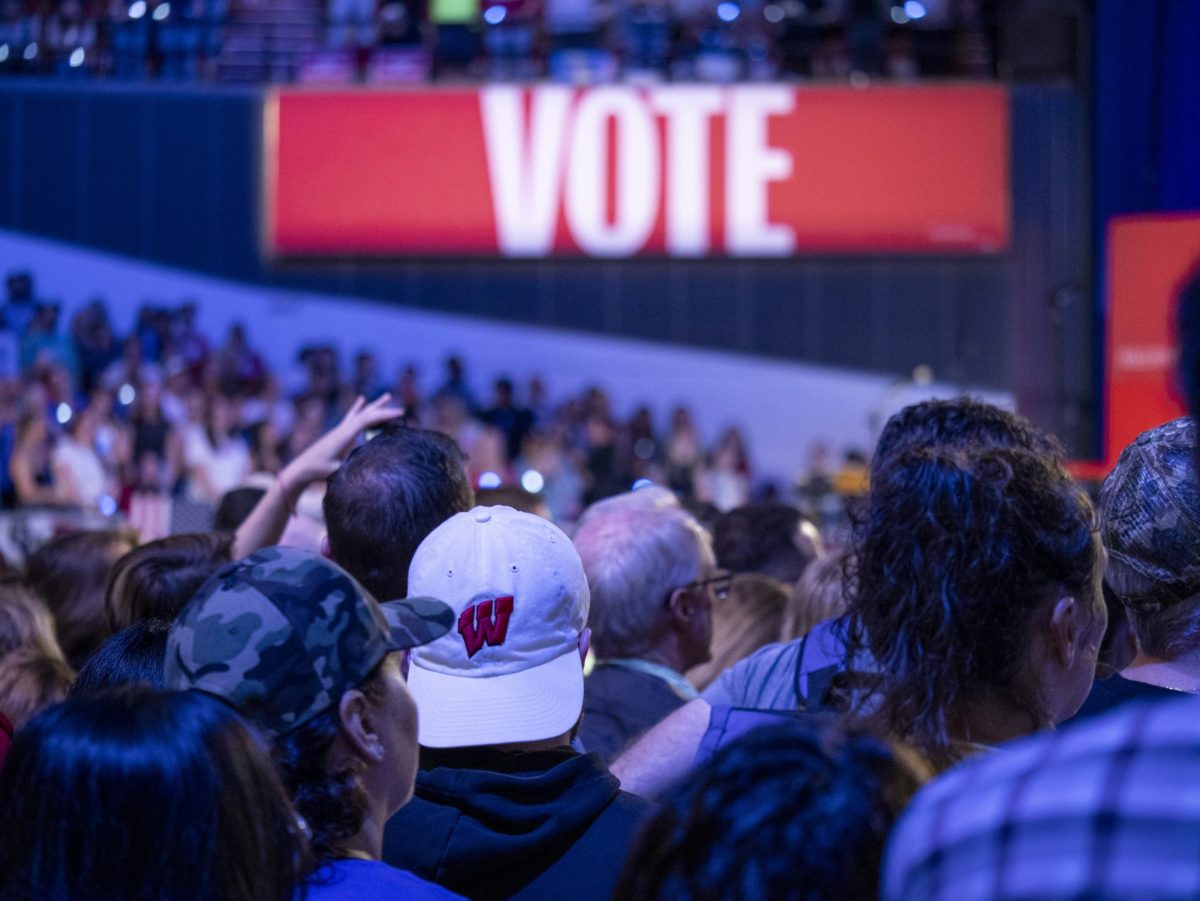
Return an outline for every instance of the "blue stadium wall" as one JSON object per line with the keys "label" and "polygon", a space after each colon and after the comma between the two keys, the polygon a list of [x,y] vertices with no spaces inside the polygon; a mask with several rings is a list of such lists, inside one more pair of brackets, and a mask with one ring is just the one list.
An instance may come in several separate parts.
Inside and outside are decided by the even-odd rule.
{"label": "blue stadium wall", "polygon": [[[87,86],[11,81],[0,85],[0,226],[241,281],[356,296],[416,308],[650,339],[904,376],[920,363],[932,366],[939,379],[1012,392],[1023,412],[1060,434],[1078,456],[1091,455],[1094,444],[1092,269],[1087,105],[1073,89],[1029,86],[1012,89],[1013,244],[1007,254],[988,257],[803,257],[782,261],[633,261],[629,262],[468,260],[268,265],[259,258],[262,90],[220,87],[100,84]],[[0,270],[19,268],[20,260],[0,260]]]}

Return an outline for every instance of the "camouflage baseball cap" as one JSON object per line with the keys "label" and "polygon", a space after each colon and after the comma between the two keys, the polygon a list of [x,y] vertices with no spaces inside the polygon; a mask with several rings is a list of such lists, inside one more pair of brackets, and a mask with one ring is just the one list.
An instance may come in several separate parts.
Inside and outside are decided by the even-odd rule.
{"label": "camouflage baseball cap", "polygon": [[425,644],[447,633],[455,620],[449,607],[436,599],[420,597],[380,604],[343,569],[320,555],[292,548],[270,547],[221,569],[201,587],[170,628],[165,661],[165,679],[167,689],[196,689],[225,698],[264,729],[276,735],[297,727],[337,702],[345,691],[361,683],[389,652]]}
{"label": "camouflage baseball cap", "polygon": [[1197,431],[1190,417],[1184,417],[1147,431],[1126,447],[1102,488],[1099,501],[1103,540],[1110,558],[1138,575],[1154,588],[1131,597],[1118,594],[1126,605],[1149,613],[1184,601],[1200,591],[1200,483],[1192,466]]}

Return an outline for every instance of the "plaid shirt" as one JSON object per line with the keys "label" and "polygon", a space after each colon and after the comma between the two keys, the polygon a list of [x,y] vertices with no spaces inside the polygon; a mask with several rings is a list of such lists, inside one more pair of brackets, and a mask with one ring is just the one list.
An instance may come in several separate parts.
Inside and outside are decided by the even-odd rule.
{"label": "plaid shirt", "polygon": [[1200,898],[1200,699],[1188,698],[1126,705],[1110,714],[1026,739],[952,769],[919,792],[891,835],[884,866],[883,900],[1043,898]]}

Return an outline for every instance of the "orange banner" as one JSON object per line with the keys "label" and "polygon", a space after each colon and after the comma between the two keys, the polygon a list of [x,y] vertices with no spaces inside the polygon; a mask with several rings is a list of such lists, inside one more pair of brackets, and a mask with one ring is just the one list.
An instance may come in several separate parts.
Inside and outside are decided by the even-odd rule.
{"label": "orange banner", "polygon": [[1007,248],[1010,231],[1008,94],[993,86],[798,88],[784,85],[605,87],[588,88],[496,86],[480,88],[391,92],[283,90],[266,103],[266,251],[277,256],[337,255],[348,256],[459,255],[524,257],[571,256],[782,257],[798,253],[993,253]]}

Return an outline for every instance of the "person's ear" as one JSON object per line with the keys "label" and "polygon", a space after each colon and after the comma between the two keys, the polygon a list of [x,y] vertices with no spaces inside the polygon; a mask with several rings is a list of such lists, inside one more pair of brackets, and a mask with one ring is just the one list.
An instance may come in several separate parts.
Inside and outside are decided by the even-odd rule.
{"label": "person's ear", "polygon": [[1084,626],[1081,606],[1072,595],[1063,595],[1055,603],[1051,611],[1049,625],[1049,638],[1050,652],[1055,660],[1066,670],[1074,665],[1076,655],[1082,652],[1081,644],[1084,639]]}
{"label": "person's ear", "polygon": [[384,759],[385,749],[382,739],[374,725],[374,714],[365,695],[359,689],[351,689],[343,694],[338,706],[340,731],[351,753],[367,762],[379,764]]}
{"label": "person's ear", "polygon": [[579,637],[578,645],[581,662],[585,662],[590,648],[591,632],[591,628],[584,628]]}
{"label": "person's ear", "polygon": [[686,587],[679,587],[672,592],[668,601],[668,610],[671,616],[672,623],[677,629],[688,629],[696,614],[697,602],[691,590]]}
{"label": "person's ear", "polygon": [[329,540],[328,534],[327,532],[321,535],[319,550],[321,556],[335,562]]}

